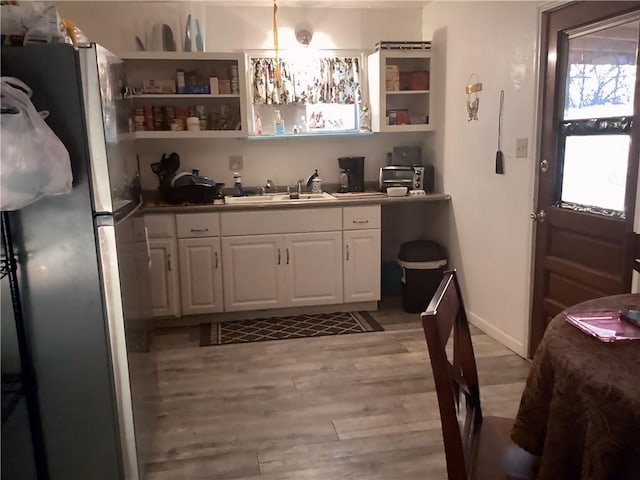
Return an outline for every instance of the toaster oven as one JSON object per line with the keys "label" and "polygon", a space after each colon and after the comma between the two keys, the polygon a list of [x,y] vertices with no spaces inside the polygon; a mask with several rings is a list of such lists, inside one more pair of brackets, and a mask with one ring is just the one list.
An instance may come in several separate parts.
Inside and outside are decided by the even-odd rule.
{"label": "toaster oven", "polygon": [[424,174],[425,168],[421,166],[411,166],[390,165],[380,168],[379,181],[379,189],[384,192],[388,187],[401,186],[407,187],[408,190],[417,190],[424,189]]}

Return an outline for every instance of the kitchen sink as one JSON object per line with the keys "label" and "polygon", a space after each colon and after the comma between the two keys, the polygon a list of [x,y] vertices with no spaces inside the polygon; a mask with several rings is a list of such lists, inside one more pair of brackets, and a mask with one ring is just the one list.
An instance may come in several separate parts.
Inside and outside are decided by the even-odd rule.
{"label": "kitchen sink", "polygon": [[329,201],[336,200],[336,198],[330,194],[325,192],[320,193],[303,193],[296,197],[296,194],[270,194],[239,197],[225,196],[225,203],[230,204],[251,204],[268,203],[266,204],[281,203],[311,202],[320,201]]}

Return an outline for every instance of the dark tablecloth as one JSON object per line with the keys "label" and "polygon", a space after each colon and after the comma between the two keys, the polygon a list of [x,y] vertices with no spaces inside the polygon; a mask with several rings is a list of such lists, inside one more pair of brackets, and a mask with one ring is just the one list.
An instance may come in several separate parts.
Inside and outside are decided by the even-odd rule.
{"label": "dark tablecloth", "polygon": [[[563,312],[551,321],[535,355],[512,432],[514,442],[534,455],[541,456],[538,479],[543,480],[605,480],[640,479],[640,340],[622,342],[604,343],[582,332],[565,321]],[[640,308],[640,294],[619,295],[588,301],[567,309],[567,311],[586,311]]]}

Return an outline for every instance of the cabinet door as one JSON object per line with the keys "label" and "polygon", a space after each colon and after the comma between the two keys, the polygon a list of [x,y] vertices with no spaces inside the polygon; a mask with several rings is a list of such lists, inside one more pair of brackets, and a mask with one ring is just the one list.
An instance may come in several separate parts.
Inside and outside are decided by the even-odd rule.
{"label": "cabinet door", "polygon": [[180,262],[180,285],[182,304],[182,314],[186,315],[219,312],[223,310],[223,298],[220,251],[220,240],[216,237],[205,237],[203,238],[192,238],[180,239],[178,243]]}
{"label": "cabinet door", "polygon": [[151,278],[151,289],[152,309],[154,317],[169,316],[179,316],[179,309],[177,267],[177,258],[175,241],[171,240],[150,240],[151,266],[150,272]]}
{"label": "cabinet door", "polygon": [[333,304],[342,303],[342,257],[341,253],[342,237],[342,232],[319,232],[315,233],[295,234],[284,235],[287,294],[287,306],[300,306]]}
{"label": "cabinet door", "polygon": [[369,230],[352,230],[343,232],[344,240],[344,303],[353,302],[380,300],[380,266],[381,255],[380,230],[376,229]]}
{"label": "cabinet door", "polygon": [[284,305],[284,271],[283,264],[285,256],[281,235],[255,235],[251,236],[222,237],[223,272],[224,298],[225,311],[238,311],[280,307]]}

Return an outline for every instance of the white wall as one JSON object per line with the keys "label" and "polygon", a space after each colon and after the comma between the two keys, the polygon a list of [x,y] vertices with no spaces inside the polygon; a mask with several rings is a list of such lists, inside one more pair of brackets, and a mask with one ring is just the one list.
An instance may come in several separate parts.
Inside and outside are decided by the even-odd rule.
{"label": "white wall", "polygon": [[[317,167],[324,182],[337,183],[339,171],[336,158],[340,156],[366,156],[365,181],[376,181],[387,152],[395,145],[420,145],[426,135],[414,134],[378,135],[354,139],[286,139],[251,141],[241,140],[147,141],[141,147],[141,169],[143,188],[157,189],[157,179],[150,169],[150,163],[158,161],[163,153],[178,152],[181,157],[181,171],[199,167],[202,174],[231,186],[232,176],[228,159],[229,155],[242,155],[244,159],[243,180],[245,185],[263,185],[268,177],[279,185],[294,185],[298,179],[309,177]],[[199,2],[56,2],[61,15],[74,21],[91,40],[102,44],[116,53],[135,50],[135,34],[145,41],[152,25],[157,22],[170,24],[177,38],[182,35],[188,11],[201,20],[206,51],[239,52],[273,49],[272,7],[235,7],[214,5]],[[322,49],[358,50],[370,52],[378,40],[421,40],[421,10],[417,8],[312,8],[278,7],[279,48],[286,49],[295,44],[294,31],[298,26],[306,26],[313,31],[312,47]]]}
{"label": "white wall", "polygon": [[[471,321],[521,355],[526,355],[528,336],[530,295],[532,226],[529,217],[533,205],[534,173],[533,145],[535,140],[538,18],[538,3],[522,1],[502,2],[433,2],[423,9],[423,37],[432,39],[436,47],[439,70],[434,80],[440,93],[438,108],[439,113],[434,157],[443,162],[438,170],[443,174],[444,190],[452,195],[450,215],[449,248],[453,266],[461,270],[461,280]],[[476,73],[482,83],[478,121],[467,121],[465,87],[472,72]],[[505,155],[505,175],[494,174],[497,141],[499,99],[500,90],[504,90],[502,149]],[[529,139],[528,158],[515,158],[515,138]]]}

